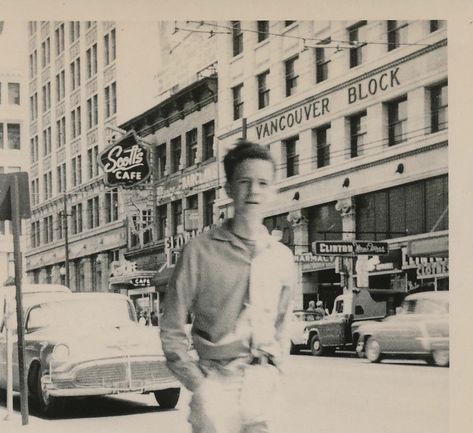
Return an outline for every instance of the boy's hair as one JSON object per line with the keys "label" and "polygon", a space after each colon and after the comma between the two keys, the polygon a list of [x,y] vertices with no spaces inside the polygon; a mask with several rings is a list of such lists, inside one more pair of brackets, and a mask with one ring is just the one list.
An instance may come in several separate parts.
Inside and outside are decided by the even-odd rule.
{"label": "boy's hair", "polygon": [[259,159],[268,161],[273,165],[273,169],[275,169],[275,163],[269,150],[265,147],[259,144],[244,139],[240,139],[237,143],[235,147],[228,151],[223,160],[225,173],[227,182],[231,182],[233,178],[234,172],[238,164],[247,159]]}

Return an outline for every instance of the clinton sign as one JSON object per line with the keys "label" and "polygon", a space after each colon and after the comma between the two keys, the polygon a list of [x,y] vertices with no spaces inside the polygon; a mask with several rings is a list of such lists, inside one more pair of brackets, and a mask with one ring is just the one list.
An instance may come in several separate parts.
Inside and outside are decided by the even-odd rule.
{"label": "clinton sign", "polygon": [[149,161],[149,156],[150,152],[148,148],[140,139],[134,131],[130,131],[129,133],[113,144],[105,149],[99,156],[99,162],[105,174],[104,180],[106,185],[111,186],[116,186],[121,185],[125,187],[131,187],[147,180],[151,173]]}

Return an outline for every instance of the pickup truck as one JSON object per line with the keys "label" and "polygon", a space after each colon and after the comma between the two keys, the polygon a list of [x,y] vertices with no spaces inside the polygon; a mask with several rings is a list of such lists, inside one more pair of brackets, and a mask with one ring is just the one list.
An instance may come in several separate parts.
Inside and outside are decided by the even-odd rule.
{"label": "pickup truck", "polygon": [[335,298],[334,304],[331,314],[320,320],[309,322],[304,330],[304,341],[299,341],[296,347],[292,341],[291,353],[295,353],[302,348],[309,348],[314,356],[318,356],[329,353],[333,353],[336,349],[349,350],[355,350],[357,345],[359,336],[358,327],[367,321],[379,321],[388,316],[395,314],[396,309],[402,302],[407,293],[402,291],[362,288],[355,288],[351,291],[347,291]]}

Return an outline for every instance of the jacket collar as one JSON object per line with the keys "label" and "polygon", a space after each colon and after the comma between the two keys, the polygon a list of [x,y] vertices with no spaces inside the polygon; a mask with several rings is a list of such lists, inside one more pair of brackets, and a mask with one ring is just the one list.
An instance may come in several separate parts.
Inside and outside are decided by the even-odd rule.
{"label": "jacket collar", "polygon": [[[226,219],[221,226],[217,226],[215,229],[210,232],[210,235],[213,239],[230,242],[233,244],[240,245],[241,241],[231,230],[231,225],[232,219]],[[262,224],[256,238],[257,249],[262,248],[266,248],[270,246],[275,240],[268,232],[267,228]]]}

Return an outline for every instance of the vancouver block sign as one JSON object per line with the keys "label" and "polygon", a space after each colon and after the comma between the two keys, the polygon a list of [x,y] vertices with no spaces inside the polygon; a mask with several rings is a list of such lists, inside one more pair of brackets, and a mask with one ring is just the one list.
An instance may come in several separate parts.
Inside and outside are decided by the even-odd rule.
{"label": "vancouver block sign", "polygon": [[384,242],[366,241],[358,241],[316,241],[312,243],[313,253],[319,255],[349,256],[366,255],[387,255],[389,252],[389,248],[388,243]]}
{"label": "vancouver block sign", "polygon": [[131,187],[145,181],[150,175],[151,171],[149,161],[149,152],[148,148],[139,138],[134,131],[131,131],[118,141],[105,149],[99,156],[99,161],[104,171],[104,180],[106,185],[111,186],[116,186],[121,185],[125,187]]}

